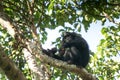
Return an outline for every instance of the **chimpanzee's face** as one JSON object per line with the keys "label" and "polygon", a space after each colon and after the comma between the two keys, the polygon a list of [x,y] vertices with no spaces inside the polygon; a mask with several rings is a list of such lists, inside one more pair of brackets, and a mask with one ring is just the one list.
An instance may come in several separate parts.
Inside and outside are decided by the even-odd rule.
{"label": "chimpanzee's face", "polygon": [[72,36],[68,35],[70,36],[66,36],[64,39],[65,42],[67,43],[71,41],[72,40]]}
{"label": "chimpanzee's face", "polygon": [[73,37],[72,33],[68,32],[65,32],[63,35],[63,41],[67,43],[74,39],[74,35]]}

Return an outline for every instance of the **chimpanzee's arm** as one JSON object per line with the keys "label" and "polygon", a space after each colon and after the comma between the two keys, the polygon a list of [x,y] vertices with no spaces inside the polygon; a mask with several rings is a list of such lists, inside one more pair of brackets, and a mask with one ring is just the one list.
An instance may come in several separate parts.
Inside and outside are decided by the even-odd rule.
{"label": "chimpanzee's arm", "polygon": [[48,50],[42,49],[42,52],[51,57],[56,59],[63,60],[63,55],[61,54],[63,54],[65,53],[61,50],[59,51],[61,55],[58,55],[54,54],[58,51],[57,48],[54,48],[50,49],[46,49]]}

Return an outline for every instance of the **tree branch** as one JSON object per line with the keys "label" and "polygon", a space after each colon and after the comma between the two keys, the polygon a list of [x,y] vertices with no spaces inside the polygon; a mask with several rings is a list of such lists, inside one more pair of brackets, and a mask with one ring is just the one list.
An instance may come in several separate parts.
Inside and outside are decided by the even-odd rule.
{"label": "tree branch", "polygon": [[[23,39],[22,35],[21,37],[22,33],[18,30],[17,29],[13,24],[12,26],[12,21],[11,23],[9,16],[8,18],[6,14],[5,16],[5,13],[0,12],[0,23],[4,29],[6,29],[9,34],[18,42],[16,43],[18,43],[20,44],[16,46],[20,46],[20,45],[24,47],[25,46],[27,46],[23,43],[25,43],[26,39]],[[33,73],[34,77],[36,77],[36,80],[45,80],[46,77],[50,76],[46,74],[48,73],[46,73],[42,70],[41,70],[36,61],[34,56],[32,55],[30,54],[32,53],[28,53],[28,50],[27,52],[24,48],[23,51],[25,54],[24,54],[26,61],[27,59],[28,64],[30,64],[33,63],[32,66],[35,66],[31,68],[30,65],[29,66],[31,70]],[[31,63],[30,62],[29,60],[31,59],[34,61],[31,61]],[[14,80],[18,80],[16,79],[11,79]],[[19,80],[23,80],[25,79],[21,79]],[[38,71],[35,70],[36,68],[37,70]],[[49,80],[47,78],[46,80]]]}
{"label": "tree branch", "polygon": [[59,60],[49,57],[43,53],[42,52],[42,51],[39,44],[31,42],[28,42],[27,45],[30,52],[38,58],[41,62],[46,63],[53,66],[57,67],[61,69],[70,71],[71,72],[75,73],[80,76],[83,80],[97,80],[96,77],[95,77],[89,73],[83,68],[79,68],[75,66],[77,65],[71,65],[67,63],[60,60]]}
{"label": "tree branch", "polygon": [[[49,79],[49,75],[45,74],[45,72],[41,67],[37,65],[37,62],[35,56],[31,54],[28,50],[24,48],[23,50],[24,56],[27,62],[30,69],[31,70],[32,70],[33,75],[34,73],[33,78],[35,80],[48,80]],[[46,77],[46,75],[47,75],[47,76]]]}
{"label": "tree branch", "polygon": [[112,17],[107,14],[108,13],[103,12],[103,14],[105,17],[106,18],[111,22],[112,22],[117,25],[120,25],[120,22],[115,22],[115,21]]}
{"label": "tree branch", "polygon": [[0,67],[5,73],[7,77],[11,80],[27,80],[20,70],[19,70],[12,60],[10,59],[9,58],[5,53],[4,50],[0,44]]}
{"label": "tree branch", "polygon": [[15,32],[13,28],[15,27],[11,24],[11,23],[7,15],[5,15],[5,13],[0,12],[0,23],[3,28],[7,29],[8,33],[13,37],[15,36]]}

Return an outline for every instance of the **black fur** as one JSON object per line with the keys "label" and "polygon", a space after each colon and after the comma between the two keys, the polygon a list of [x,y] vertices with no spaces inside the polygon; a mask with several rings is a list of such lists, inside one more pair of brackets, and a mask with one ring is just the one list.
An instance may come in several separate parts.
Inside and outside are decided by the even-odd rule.
{"label": "black fur", "polygon": [[44,51],[43,49],[43,52],[49,56],[50,56],[57,59],[65,61],[71,64],[74,64],[78,66],[86,67],[87,63],[88,64],[90,56],[89,55],[89,48],[87,43],[86,40],[81,37],[81,35],[73,32],[65,32],[62,37],[63,38],[61,42],[61,46],[59,50],[59,54],[57,55],[54,54],[58,51],[57,50],[56,48],[52,48],[50,51],[49,49]]}

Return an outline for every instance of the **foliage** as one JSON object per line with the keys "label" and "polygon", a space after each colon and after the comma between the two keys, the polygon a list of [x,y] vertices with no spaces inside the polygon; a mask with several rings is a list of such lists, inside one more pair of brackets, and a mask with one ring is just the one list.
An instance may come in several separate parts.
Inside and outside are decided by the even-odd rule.
{"label": "foliage", "polygon": [[[117,60],[120,56],[120,23],[118,22],[120,14],[120,1],[118,0],[68,0],[5,0],[0,2],[0,6],[1,8],[0,12],[5,12],[10,18],[11,22],[13,22],[13,25],[17,27],[17,30],[21,33],[22,33],[21,37],[28,39],[33,39],[32,33],[31,29],[33,28],[30,26],[34,26],[37,30],[38,36],[40,36],[40,39],[43,44],[47,39],[47,33],[46,28],[53,29],[54,29],[59,26],[63,26],[62,27],[59,31],[61,32],[66,31],[76,31],[80,32],[81,31],[81,27],[85,27],[84,28],[86,32],[89,28],[91,23],[94,22],[101,21],[103,26],[107,20],[108,21],[112,22],[116,26],[111,26],[103,27],[102,31],[100,32],[104,35],[104,39],[100,40],[100,44],[98,47],[98,51],[93,55],[91,55],[91,61],[88,67],[87,68],[90,72],[96,75],[99,79],[100,80],[114,80],[119,78],[120,80],[120,61],[116,61],[114,58],[118,57]],[[20,44],[7,33],[6,30],[2,29],[2,27],[0,27],[0,43],[6,50],[6,52],[9,56],[19,67],[24,73],[28,79],[31,79],[31,74],[29,70],[25,60],[21,51],[24,48]],[[52,80],[54,80],[59,77],[62,80],[69,79],[74,80],[72,79],[78,78],[75,74],[66,72],[62,72],[62,71],[55,68],[49,67],[49,68],[52,72]],[[55,44],[59,44],[60,38],[57,38]],[[67,26],[66,23],[70,24],[72,26]]]}
{"label": "foliage", "polygon": [[[120,74],[119,76],[120,70],[119,71],[120,67],[120,61],[119,59],[120,55],[119,57],[120,51],[120,36],[119,31],[120,33],[120,28],[118,27],[110,26],[107,28],[103,28],[101,32],[102,32],[102,33],[105,37],[105,39],[102,39],[100,45],[98,47],[98,51],[95,56],[97,57],[93,59],[96,59],[100,61],[95,61],[94,66],[96,65],[95,73],[99,75],[100,76],[100,80],[107,79],[112,79],[112,80],[120,78]],[[100,73],[96,72],[98,71],[102,71]],[[103,66],[98,66],[101,65]],[[104,78],[103,76],[104,74]]]}

